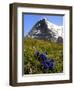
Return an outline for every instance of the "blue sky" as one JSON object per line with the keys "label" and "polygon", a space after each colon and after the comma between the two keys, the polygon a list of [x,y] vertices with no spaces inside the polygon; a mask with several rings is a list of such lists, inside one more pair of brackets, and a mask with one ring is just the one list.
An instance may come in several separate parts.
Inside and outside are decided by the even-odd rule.
{"label": "blue sky", "polygon": [[24,16],[24,35],[25,37],[32,28],[34,24],[35,25],[37,21],[43,18],[46,18],[51,22],[55,24],[61,26],[59,25],[63,25],[63,16],[57,15],[42,15],[36,14],[38,15],[34,14],[24,14],[23,18]]}

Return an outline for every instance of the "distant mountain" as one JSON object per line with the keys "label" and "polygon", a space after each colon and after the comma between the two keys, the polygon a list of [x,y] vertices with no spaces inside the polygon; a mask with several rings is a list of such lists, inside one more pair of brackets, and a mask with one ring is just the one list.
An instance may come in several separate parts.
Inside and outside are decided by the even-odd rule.
{"label": "distant mountain", "polygon": [[44,19],[39,20],[32,28],[30,32],[28,33],[27,37],[36,38],[34,39],[39,39],[48,40],[60,43],[63,43],[63,26],[59,26],[54,24],[47,20],[47,18],[42,18]]}

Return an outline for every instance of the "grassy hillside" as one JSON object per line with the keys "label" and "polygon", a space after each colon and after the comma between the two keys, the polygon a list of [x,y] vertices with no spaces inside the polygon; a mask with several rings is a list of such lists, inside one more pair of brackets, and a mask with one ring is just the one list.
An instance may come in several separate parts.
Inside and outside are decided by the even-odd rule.
{"label": "grassy hillside", "polygon": [[39,60],[36,60],[36,57],[34,56],[36,51],[40,52],[38,53],[43,53],[47,52],[48,53],[47,56],[50,60],[50,58],[54,59],[55,63],[55,68],[52,70],[48,70],[48,73],[59,73],[63,71],[63,46],[64,45],[53,42],[41,40],[34,39],[30,38],[26,38],[25,40],[24,38],[24,73],[27,74],[34,74],[45,73],[43,69]]}

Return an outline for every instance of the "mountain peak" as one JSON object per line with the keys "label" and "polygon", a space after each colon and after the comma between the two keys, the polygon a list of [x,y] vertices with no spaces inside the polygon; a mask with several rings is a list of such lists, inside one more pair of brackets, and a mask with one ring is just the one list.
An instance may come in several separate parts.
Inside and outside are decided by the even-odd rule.
{"label": "mountain peak", "polygon": [[48,40],[55,41],[60,40],[57,38],[61,37],[62,38],[60,42],[64,41],[63,40],[63,27],[61,26],[56,25],[52,23],[49,21],[48,20],[46,17],[44,17],[38,21],[32,28],[28,35],[28,37],[39,39]]}
{"label": "mountain peak", "polygon": [[46,22],[47,18],[46,17],[42,17],[44,18],[41,18],[41,20],[45,20]]}

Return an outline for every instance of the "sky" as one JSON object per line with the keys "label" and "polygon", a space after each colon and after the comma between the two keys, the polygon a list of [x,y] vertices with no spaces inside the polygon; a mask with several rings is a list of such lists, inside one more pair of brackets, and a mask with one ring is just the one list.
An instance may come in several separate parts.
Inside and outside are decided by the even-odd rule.
{"label": "sky", "polygon": [[24,29],[24,36],[25,36],[29,33],[32,28],[37,22],[38,21],[43,18],[47,18],[48,20],[49,21],[59,26],[63,26],[63,16],[59,15],[46,15],[32,14],[24,14],[23,17],[24,21],[23,19],[24,23],[23,27]]}

